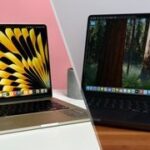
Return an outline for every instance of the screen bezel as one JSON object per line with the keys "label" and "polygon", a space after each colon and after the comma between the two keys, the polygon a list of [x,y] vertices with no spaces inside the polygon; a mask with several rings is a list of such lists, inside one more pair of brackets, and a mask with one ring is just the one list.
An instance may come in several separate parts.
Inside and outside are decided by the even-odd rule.
{"label": "screen bezel", "polygon": [[87,97],[90,95],[96,95],[100,96],[101,95],[106,96],[104,95],[111,96],[117,96],[115,97],[123,96],[139,98],[139,97],[142,98],[140,97],[150,98],[150,95],[142,95],[136,94],[138,95],[134,94],[136,95],[131,94],[117,93],[102,92],[98,91],[88,91],[87,92],[85,83],[84,78],[84,71],[85,67],[84,67],[86,63],[87,53],[86,51],[88,43],[88,36],[89,38],[88,31],[90,23],[90,20],[97,17],[116,17],[114,16],[119,17],[130,17],[134,16],[141,17],[150,17],[150,13],[131,13],[127,14],[96,14],[88,16],[87,22],[86,37],[85,43],[84,54],[83,65],[82,74],[82,78],[81,85],[83,92],[86,98]]}
{"label": "screen bezel", "polygon": [[10,27],[26,27],[28,28],[29,26],[34,28],[35,27],[41,27],[45,28],[46,33],[45,33],[47,41],[48,51],[49,70],[50,82],[49,80],[50,84],[50,88],[49,88],[47,93],[42,93],[34,95],[35,94],[29,95],[20,96],[10,97],[0,97],[0,103],[17,101],[25,101],[29,100],[30,101],[34,99],[34,100],[37,99],[47,97],[52,97],[52,87],[51,76],[50,61],[49,50],[49,46],[48,35],[47,28],[46,24],[0,24],[0,29],[1,27],[1,26]]}

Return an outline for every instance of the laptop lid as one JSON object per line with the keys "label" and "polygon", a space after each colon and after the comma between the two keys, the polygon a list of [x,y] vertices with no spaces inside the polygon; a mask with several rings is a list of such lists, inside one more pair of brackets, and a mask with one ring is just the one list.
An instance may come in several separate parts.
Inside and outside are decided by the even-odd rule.
{"label": "laptop lid", "polygon": [[50,96],[52,95],[51,80],[50,73],[49,58],[48,45],[47,30],[45,25],[17,24],[10,24],[8,25],[0,25],[0,102],[10,101],[17,100],[30,100],[34,98],[41,97]]}
{"label": "laptop lid", "polygon": [[116,96],[120,95],[125,95],[139,97],[143,96],[147,97],[150,96],[150,49],[149,45],[150,41],[150,14],[122,14],[120,15],[93,15],[88,18],[87,33],[84,62],[83,68],[82,87],[85,95],[90,94],[114,95]]}

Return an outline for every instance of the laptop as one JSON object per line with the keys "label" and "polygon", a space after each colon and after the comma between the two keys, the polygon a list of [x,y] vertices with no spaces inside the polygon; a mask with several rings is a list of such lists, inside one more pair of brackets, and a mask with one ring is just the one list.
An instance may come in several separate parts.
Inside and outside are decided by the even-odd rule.
{"label": "laptop", "polygon": [[87,111],[83,109],[52,97],[52,88],[50,72],[48,41],[47,34],[47,30],[45,25],[21,24],[12,24],[6,25],[0,25],[0,134],[20,131],[55,126],[81,122],[85,121],[89,121],[89,119]]}
{"label": "laptop", "polygon": [[84,60],[82,82],[82,88],[90,110],[95,123],[96,124],[128,128],[140,129],[145,130],[150,130],[150,62],[150,14],[114,14],[108,15],[93,15],[89,16],[88,20],[87,31]]}

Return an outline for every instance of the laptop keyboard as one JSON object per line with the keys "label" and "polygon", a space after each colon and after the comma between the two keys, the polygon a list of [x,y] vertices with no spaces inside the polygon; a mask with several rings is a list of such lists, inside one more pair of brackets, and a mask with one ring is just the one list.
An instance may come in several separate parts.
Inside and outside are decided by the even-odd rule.
{"label": "laptop keyboard", "polygon": [[139,100],[135,100],[123,99],[107,98],[103,97],[103,98],[92,97],[91,99],[90,97],[90,102],[88,102],[89,106],[89,108],[97,110],[97,109],[101,109],[106,110],[106,109],[113,110],[126,111],[130,112],[128,111],[136,112],[149,113],[150,111],[150,103],[149,101]]}
{"label": "laptop keyboard", "polygon": [[37,112],[46,111],[52,110],[50,111],[62,109],[68,108],[64,106],[54,102],[49,101],[51,100],[46,100],[44,101],[39,101],[24,103],[12,104],[0,105],[0,116],[8,116],[13,115],[24,114]]}

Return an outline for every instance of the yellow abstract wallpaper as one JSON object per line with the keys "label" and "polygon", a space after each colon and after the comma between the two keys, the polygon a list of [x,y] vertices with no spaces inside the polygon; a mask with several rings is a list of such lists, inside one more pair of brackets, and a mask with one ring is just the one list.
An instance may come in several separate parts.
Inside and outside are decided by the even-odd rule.
{"label": "yellow abstract wallpaper", "polygon": [[48,50],[48,46],[47,39],[46,30],[45,26],[36,26],[32,25],[27,27],[22,25],[15,26],[11,26],[7,25],[9,26],[0,26],[0,92],[21,91],[25,91],[31,89],[51,88],[50,87],[50,81],[49,83],[50,78],[49,69]]}

